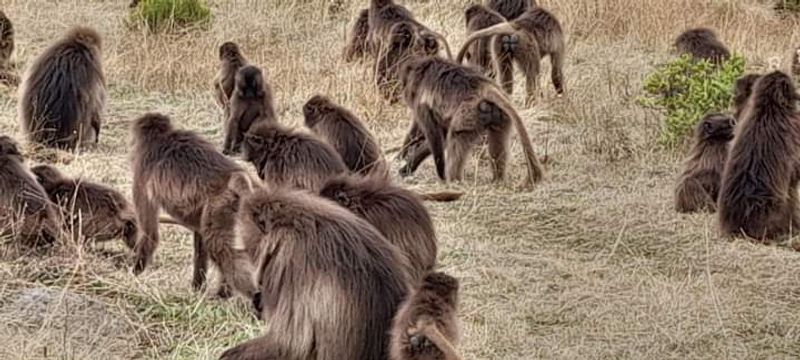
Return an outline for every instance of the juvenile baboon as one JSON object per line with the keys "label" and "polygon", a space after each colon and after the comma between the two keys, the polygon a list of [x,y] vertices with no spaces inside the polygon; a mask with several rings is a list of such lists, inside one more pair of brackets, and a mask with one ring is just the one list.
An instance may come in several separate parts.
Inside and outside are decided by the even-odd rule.
{"label": "juvenile baboon", "polygon": [[41,185],[37,182],[34,176],[24,164],[24,159],[18,149],[16,141],[7,136],[0,136],[0,235],[14,235],[19,242],[25,245],[31,246],[52,244],[59,239],[60,220],[57,213],[55,205],[51,202]]}
{"label": "juvenile baboon", "polygon": [[366,220],[382,233],[388,241],[395,245],[407,255],[412,268],[411,279],[414,283],[419,282],[425,274],[433,270],[436,264],[437,248],[436,232],[429,214],[421,200],[415,193],[393,184],[384,177],[355,177],[349,176],[337,178],[327,182],[320,192],[322,197],[332,200]]}
{"label": "juvenile baboon", "polygon": [[798,161],[800,154],[800,116],[797,112],[798,96],[791,79],[784,73],[776,71],[758,78],[746,109],[736,125],[735,134],[723,173],[718,205],[719,221],[722,232],[727,235],[744,235],[758,240],[771,239],[788,233],[799,224],[797,184],[799,176]]}
{"label": "juvenile baboon", "polygon": [[685,163],[683,172],[676,188],[675,197],[675,206],[677,211],[684,213],[703,211],[715,212],[719,192],[722,173],[727,158],[729,141],[733,138],[735,119],[731,116],[720,114],[709,114],[702,119],[695,128],[694,143],[689,157]]}
{"label": "juvenile baboon", "polygon": [[444,273],[436,272],[427,275],[419,288],[413,290],[407,299],[403,301],[393,321],[390,344],[390,360],[461,360],[454,346],[459,341],[459,336],[457,314],[459,285],[458,280]]}
{"label": "juvenile baboon", "polygon": [[228,114],[230,106],[230,99],[235,87],[236,77],[239,69],[249,64],[237,44],[233,42],[224,42],[219,49],[219,66],[217,74],[214,80],[214,88],[216,100],[219,106],[223,109],[226,121],[228,118]]}
{"label": "juvenile baboon", "polygon": [[[247,283],[230,283],[229,280],[248,278],[229,273],[233,262],[224,256],[228,254],[238,254],[232,250],[231,236],[221,237],[203,233],[209,225],[203,225],[203,219],[216,219],[224,227],[223,221],[232,221],[222,215],[224,211],[208,205],[231,188],[243,182],[231,180],[238,174],[245,174],[244,170],[231,160],[217,151],[212,144],[193,132],[174,129],[169,118],[156,112],[144,115],[135,121],[132,130],[134,140],[133,159],[133,196],[140,228],[140,236],[135,247],[136,255],[134,273],[138,274],[146,269],[159,242],[159,210],[162,209],[179,223],[194,232],[194,270],[192,284],[196,290],[205,285],[208,257],[220,268],[223,278],[223,291],[229,284],[248,296],[253,296],[253,290],[248,288]],[[246,271],[245,267],[235,267],[235,271]],[[229,249],[227,253],[217,249]]]}
{"label": "juvenile baboon", "polygon": [[347,168],[340,156],[333,147],[312,134],[284,127],[278,124],[260,123],[249,130],[245,137],[242,149],[245,160],[255,165],[259,175],[267,184],[275,186],[287,186],[316,191],[330,178],[345,173]]}
{"label": "juvenile baboon", "polygon": [[[498,78],[505,91],[509,94],[513,93],[514,80],[513,75],[514,69],[512,64],[516,63],[526,77],[526,89],[527,95],[526,102],[532,105],[538,91],[537,82],[540,70],[540,52],[538,44],[533,36],[524,32],[516,32],[512,34],[506,34],[491,38],[482,38],[471,44],[464,54],[468,63],[482,69],[487,75]],[[471,33],[505,22],[501,15],[482,5],[475,5],[467,9],[465,16],[467,20],[467,30]]]}
{"label": "juvenile baboon", "polygon": [[792,62],[791,71],[796,80],[800,80],[800,46],[795,49],[795,50],[792,55]]}
{"label": "juvenile baboon", "polygon": [[266,324],[265,334],[228,350],[220,357],[227,360],[256,359],[385,359],[388,355],[388,334],[392,319],[400,303],[409,292],[408,265],[400,250],[390,243],[370,224],[332,202],[301,190],[278,189],[259,191],[243,200],[238,221],[240,246],[257,255],[257,278],[260,282],[263,310],[262,317]]}
{"label": "juvenile baboon", "polygon": [[537,5],[535,0],[487,0],[486,5],[487,7],[500,14],[506,19],[511,20],[518,18],[528,10],[533,8]]}
{"label": "juvenile baboon", "polygon": [[9,61],[15,47],[14,30],[12,22],[3,11],[0,11],[0,70],[7,70],[9,67]]}
{"label": "juvenile baboon", "polygon": [[461,180],[466,161],[476,143],[483,134],[487,135],[489,152],[492,159],[494,181],[502,181],[505,176],[512,122],[516,128],[524,151],[528,173],[525,186],[530,186],[543,178],[543,171],[521,118],[501,89],[492,81],[474,69],[438,57],[415,58],[404,65],[402,79],[405,86],[405,99],[413,114],[413,122],[402,147],[406,147],[422,133],[429,146],[418,146],[401,171],[401,175],[408,175],[414,172],[421,162],[432,153],[439,177],[446,180]]}
{"label": "juvenile baboon", "polygon": [[700,60],[706,60],[718,65],[730,58],[730,53],[726,46],[718,39],[716,33],[712,30],[708,28],[696,28],[687,30],[678,36],[674,44],[679,55],[688,54],[694,58]]}
{"label": "juvenile baboon", "polygon": [[21,126],[27,134],[30,141],[50,147],[73,149],[77,146],[99,141],[99,137],[102,120],[101,116],[106,100],[105,80],[101,62],[101,37],[95,30],[84,27],[75,27],[62,38],[43,52],[28,69],[20,89],[20,100],[18,106]]}
{"label": "juvenile baboon", "polygon": [[37,180],[43,187],[50,200],[59,206],[67,232],[72,234],[74,239],[90,242],[104,242],[114,239],[121,238],[127,247],[133,249],[136,243],[138,232],[135,209],[129,201],[119,192],[107,186],[79,179],[73,179],[66,176],[53,166],[47,165],[39,165],[31,169]]}
{"label": "juvenile baboon", "polygon": [[[565,39],[561,25],[557,18],[545,9],[536,6],[515,19],[492,26],[472,33],[468,38],[457,56],[457,60],[460,64],[473,42],[489,37],[500,36],[501,41],[495,43],[495,49],[523,49],[535,43],[538,47],[540,58],[549,57],[552,69],[551,76],[552,82],[558,94],[564,94],[564,82],[563,69],[565,58]],[[521,63],[527,74],[534,70],[527,70],[535,65]],[[527,62],[534,62],[533,58]],[[518,54],[522,55],[522,50]]]}
{"label": "juvenile baboon", "polygon": [[271,88],[264,78],[261,70],[253,65],[246,65],[237,71],[234,91],[230,99],[230,115],[227,121],[227,130],[222,153],[227,155],[239,153],[244,136],[253,124],[260,122],[277,122],[273,104],[273,98]]}
{"label": "juvenile baboon", "polygon": [[347,44],[345,48],[344,55],[345,61],[350,62],[364,57],[368,53],[369,49],[368,39],[369,35],[369,9],[362,9],[359,14],[354,24]]}
{"label": "juvenile baboon", "polygon": [[305,125],[321,138],[331,144],[341,157],[348,169],[353,172],[363,175],[370,173],[386,172],[388,168],[382,156],[381,150],[374,137],[355,114],[341,106],[334,103],[327,97],[320,95],[314,95],[303,107]]}
{"label": "juvenile baboon", "polygon": [[734,115],[734,119],[740,119],[742,114],[746,107],[748,99],[752,93],[753,86],[760,76],[759,74],[748,74],[737,79],[734,85],[733,97]]}

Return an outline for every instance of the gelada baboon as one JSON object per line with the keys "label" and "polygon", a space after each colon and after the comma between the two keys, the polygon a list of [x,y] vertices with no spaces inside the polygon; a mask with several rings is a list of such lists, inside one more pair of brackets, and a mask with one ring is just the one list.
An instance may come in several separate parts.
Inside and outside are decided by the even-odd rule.
{"label": "gelada baboon", "polygon": [[734,118],[740,119],[742,114],[746,107],[749,98],[752,93],[752,90],[755,83],[760,76],[759,74],[748,74],[741,77],[735,81],[734,86],[733,96]]}
{"label": "gelada baboon", "polygon": [[3,11],[0,11],[0,69],[9,69],[9,61],[15,47],[14,30],[12,22]]}
{"label": "gelada baboon", "polygon": [[101,37],[95,30],[84,27],[76,27],[71,30],[61,39],[44,51],[34,62],[27,71],[20,89],[20,100],[18,106],[21,126],[27,134],[30,141],[50,147],[73,149],[77,146],[99,141],[99,137],[102,120],[101,116],[106,100],[105,80],[101,62]]}
{"label": "gelada baboon", "polygon": [[294,187],[307,190],[316,191],[330,178],[347,172],[347,168],[340,156],[332,146],[312,134],[295,129],[291,129],[278,124],[260,123],[250,129],[245,136],[245,140],[242,147],[245,160],[253,164],[256,168],[260,177],[269,185]]}
{"label": "gelada baboon", "polygon": [[369,49],[368,39],[369,33],[369,9],[362,9],[357,17],[345,48],[344,55],[345,61],[350,62],[364,57],[368,53]]}
{"label": "gelada baboon", "polygon": [[458,280],[444,273],[436,272],[426,275],[419,288],[413,290],[407,299],[403,301],[393,321],[390,345],[390,360],[462,360],[455,349],[459,336],[457,314],[459,285]]}
{"label": "gelada baboon", "polygon": [[[468,37],[456,59],[460,63],[473,42],[489,37],[500,36],[500,42],[495,44],[496,50],[524,48],[534,43],[538,45],[540,58],[549,57],[551,64],[551,79],[556,91],[560,96],[564,91],[564,79],[563,70],[566,49],[565,39],[561,25],[557,18],[545,9],[537,6],[524,13],[518,18],[474,32]],[[533,65],[520,62],[528,75]]]}
{"label": "gelada baboon", "polygon": [[237,44],[233,42],[224,42],[219,49],[219,67],[213,83],[214,86],[215,98],[218,104],[224,110],[226,121],[228,116],[228,112],[230,107],[230,99],[235,87],[236,76],[240,68],[245,67],[248,63]]}
{"label": "gelada baboon", "polygon": [[492,161],[494,181],[502,181],[505,177],[512,123],[518,132],[525,156],[528,173],[525,186],[529,187],[543,178],[543,170],[535,154],[526,129],[520,117],[500,88],[492,81],[474,69],[437,57],[416,58],[404,64],[402,77],[405,88],[405,99],[412,111],[413,117],[412,125],[403,145],[404,149],[423,134],[429,146],[416,146],[415,153],[410,154],[406,164],[401,170],[401,175],[408,175],[414,172],[421,162],[432,153],[438,177],[449,181],[462,179],[466,160],[482,135],[486,134],[488,138],[488,148]]}
{"label": "gelada baboon", "polygon": [[[136,257],[133,271],[137,275],[146,269],[159,242],[159,210],[162,209],[179,223],[194,232],[194,270],[192,284],[195,289],[200,289],[206,282],[208,256],[223,272],[223,291],[230,284],[247,296],[253,296],[253,290],[244,283],[230,283],[234,280],[248,277],[230,273],[232,268],[238,271],[246,271],[245,267],[236,267],[226,255],[239,253],[232,250],[233,244],[229,237],[202,233],[209,225],[203,226],[203,219],[215,219],[222,222],[231,220],[221,215],[225,212],[208,205],[219,196],[242,182],[235,180],[235,174],[246,174],[242,168],[216,150],[212,144],[193,132],[174,129],[169,118],[158,113],[148,113],[136,120],[132,131],[134,140],[133,159],[133,196],[140,228],[140,235],[135,247]],[[211,215],[205,214],[211,211],[217,211]]]}
{"label": "gelada baboon", "polygon": [[511,20],[518,18],[528,10],[533,8],[537,5],[535,0],[487,0],[486,5],[487,7],[500,14],[506,19]]}
{"label": "gelada baboon", "polygon": [[119,192],[107,186],[79,179],[73,179],[66,176],[53,166],[47,165],[39,165],[31,169],[37,180],[43,187],[50,200],[59,206],[65,225],[66,231],[72,234],[73,239],[89,242],[103,242],[120,238],[130,249],[134,248],[137,239],[138,229],[135,210],[131,203]]}
{"label": "gelada baboon", "polygon": [[[482,38],[471,44],[465,53],[465,57],[469,63],[481,69],[488,75],[498,78],[505,91],[509,94],[513,94],[514,82],[514,66],[515,62],[526,77],[527,104],[532,105],[536,97],[538,90],[537,83],[540,70],[540,51],[537,41],[532,35],[525,32],[516,32],[512,34],[506,34],[491,38]],[[481,5],[474,5],[466,10],[467,28],[469,32],[473,33],[500,23],[504,22],[501,15]]]}
{"label": "gelada baboon", "polygon": [[722,232],[728,235],[743,235],[756,239],[770,239],[786,234],[800,224],[797,208],[798,158],[800,154],[800,116],[797,112],[797,94],[791,79],[784,73],[777,71],[763,76],[757,80],[746,109],[737,124],[728,159],[724,169],[718,204],[719,222]]}
{"label": "gelada baboon", "polygon": [[409,292],[408,265],[400,250],[390,243],[370,224],[332,202],[301,190],[278,189],[274,191],[261,190],[243,200],[238,221],[239,247],[258,254],[257,271],[263,307],[262,317],[266,324],[265,334],[228,350],[220,357],[227,360],[259,359],[386,359],[388,354],[388,334],[392,319],[400,303]]}
{"label": "gelada baboon", "polygon": [[332,200],[366,220],[382,233],[388,241],[395,245],[406,254],[412,267],[411,280],[416,284],[427,273],[435,269],[437,251],[437,239],[433,223],[427,210],[421,200],[415,193],[393,184],[383,177],[357,177],[350,176],[337,178],[327,182],[320,192],[322,197]]}
{"label": "gelada baboon", "polygon": [[722,173],[728,155],[728,145],[733,136],[735,121],[733,117],[721,114],[709,114],[700,121],[696,127],[694,135],[694,143],[675,191],[675,206],[677,211],[684,213],[703,211],[715,212],[719,192]]}
{"label": "gelada baboon", "polygon": [[254,66],[248,65],[239,69],[236,75],[235,88],[230,100],[230,113],[227,123],[227,130],[222,153],[227,155],[239,153],[244,136],[253,124],[260,122],[277,122],[273,104],[273,98],[271,88],[264,78],[262,71]]}
{"label": "gelada baboon", "polygon": [[31,246],[52,244],[60,238],[60,220],[55,206],[49,199],[43,188],[36,180],[34,176],[24,164],[24,159],[19,150],[16,142],[8,136],[0,136],[0,233],[4,236],[12,235],[22,244]]}
{"label": "gelada baboon", "polygon": [[389,168],[382,157],[381,150],[376,140],[363,123],[354,113],[334,103],[327,97],[320,95],[316,95],[307,101],[303,108],[305,125],[321,138],[331,144],[341,157],[348,169],[353,172],[363,175],[370,173],[385,173]]}
{"label": "gelada baboon", "polygon": [[716,34],[713,30],[706,28],[693,28],[685,31],[676,38],[674,45],[679,55],[687,54],[698,60],[705,60],[718,65],[730,58],[731,54],[725,45],[718,39]]}
{"label": "gelada baboon", "polygon": [[791,70],[792,74],[796,79],[800,79],[800,46],[795,49],[795,50],[792,55],[792,63]]}
{"label": "gelada baboon", "polygon": [[438,45],[435,39],[424,35],[424,34],[415,30],[413,23],[404,21],[394,24],[391,29],[391,34],[389,39],[385,44],[386,46],[379,51],[375,66],[375,74],[376,84],[383,97],[391,103],[396,103],[399,99],[401,91],[398,77],[401,64],[410,58],[418,56],[432,56],[438,53]]}
{"label": "gelada baboon", "polygon": [[392,0],[371,0],[368,12],[368,33],[367,42],[372,50],[373,55],[377,55],[381,52],[385,52],[392,46],[389,46],[391,37],[395,33],[392,29],[396,24],[405,22],[410,24],[415,34],[423,39],[423,41],[431,47],[435,47],[435,53],[438,53],[440,46],[443,46],[449,58],[453,57],[448,43],[444,37],[440,34],[431,30],[416,20],[411,12],[406,8],[401,5],[397,4]]}

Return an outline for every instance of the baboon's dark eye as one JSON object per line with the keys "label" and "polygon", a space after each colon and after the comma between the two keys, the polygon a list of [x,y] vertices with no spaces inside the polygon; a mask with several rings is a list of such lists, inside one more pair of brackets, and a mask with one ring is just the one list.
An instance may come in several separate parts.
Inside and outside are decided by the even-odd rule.
{"label": "baboon's dark eye", "polygon": [[350,199],[344,191],[338,190],[340,191],[336,191],[334,197],[336,202],[340,204],[345,207],[348,207],[350,204]]}

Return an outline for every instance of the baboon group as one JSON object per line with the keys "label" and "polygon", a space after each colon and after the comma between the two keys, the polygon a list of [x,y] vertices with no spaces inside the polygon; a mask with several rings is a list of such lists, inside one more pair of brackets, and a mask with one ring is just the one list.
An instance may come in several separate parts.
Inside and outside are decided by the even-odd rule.
{"label": "baboon group", "polygon": [[[696,125],[693,145],[675,190],[675,207],[678,212],[716,212],[721,232],[730,236],[744,236],[760,241],[769,241],[791,233],[800,222],[797,186],[800,179],[800,114],[798,107],[800,96],[790,75],[777,70],[764,74],[747,74],[737,79],[732,89],[733,97],[731,114],[715,113],[708,114]],[[730,52],[711,29],[699,28],[686,31],[676,39],[675,46],[678,53],[705,60],[718,65],[730,58]],[[800,47],[792,55],[791,73],[800,79]]]}
{"label": "baboon group", "polygon": [[[164,114],[147,113],[132,121],[133,202],[107,185],[67,176],[53,165],[27,166],[16,140],[0,135],[0,220],[9,225],[4,234],[14,236],[25,246],[52,246],[67,240],[88,243],[120,239],[134,252],[132,272],[140,275],[151,263],[160,241],[160,225],[177,225],[193,232],[194,243],[193,289],[205,288],[209,259],[221,272],[218,297],[244,296],[267,328],[263,335],[223,352],[221,359],[462,359],[458,354],[458,279],[437,270],[437,234],[424,201],[457,201],[461,192],[417,193],[394,181],[380,145],[357,115],[323,94],[315,94],[303,105],[304,127],[290,127],[280,123],[266,71],[249,61],[237,43],[225,42],[218,48],[218,71],[213,80],[214,98],[224,117],[224,142],[218,147],[194,131],[177,128]],[[371,0],[354,21],[343,52],[344,60],[372,67],[376,88],[389,104],[403,100],[412,117],[399,152],[401,177],[413,174],[425,159],[432,156],[437,176],[445,181],[460,181],[473,147],[487,143],[494,182],[506,179],[512,125],[520,139],[526,163],[526,189],[545,178],[524,123],[512,101],[514,65],[525,75],[525,106],[533,105],[539,95],[538,81],[541,58],[550,58],[551,80],[557,96],[564,95],[565,34],[557,17],[531,0],[489,0],[464,10],[467,39],[454,58],[445,37],[418,21],[409,9],[391,0]],[[734,115],[710,114],[697,125],[694,147],[675,195],[678,211],[717,211],[724,233],[768,239],[790,231],[797,222],[797,180],[800,173],[800,124],[797,109],[798,95],[788,74],[777,72],[743,77],[736,83]],[[30,64],[19,86],[18,119],[30,144],[67,150],[89,149],[100,141],[106,97],[101,35],[89,27],[75,27],[45,50]],[[731,54],[710,29],[692,29],[677,37],[676,51],[719,64]],[[8,18],[0,11],[0,82],[13,87],[19,83],[8,61],[14,47],[14,31]],[[255,176],[232,159],[236,155],[256,168]],[[793,56],[792,72],[800,73],[800,48]]]}

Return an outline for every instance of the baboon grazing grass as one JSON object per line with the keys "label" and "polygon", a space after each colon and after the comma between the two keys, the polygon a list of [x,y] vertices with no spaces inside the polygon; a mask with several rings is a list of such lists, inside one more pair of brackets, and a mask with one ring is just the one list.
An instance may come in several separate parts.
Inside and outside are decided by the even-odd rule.
{"label": "baboon grazing grass", "polygon": [[414,153],[410,154],[406,164],[401,170],[401,175],[412,174],[424,159],[433,154],[436,170],[440,178],[449,181],[461,181],[466,160],[482,134],[486,134],[492,163],[494,181],[502,181],[505,177],[512,122],[518,132],[525,156],[528,173],[524,186],[529,187],[543,178],[543,170],[535,154],[529,137],[521,118],[502,91],[496,84],[476,70],[442,58],[428,57],[414,59],[405,63],[402,78],[405,89],[405,99],[413,114],[412,124],[402,148],[407,148],[422,133],[429,146],[417,146]]}
{"label": "baboon grazing grass", "polygon": [[253,164],[256,168],[261,179],[271,186],[292,187],[313,191],[317,191],[328,179],[347,172],[347,168],[340,156],[332,146],[312,134],[283,126],[279,124],[261,123],[249,129],[242,147],[245,160]]}
{"label": "baboon grazing grass", "polygon": [[[471,44],[464,55],[469,63],[483,70],[487,75],[497,78],[507,94],[512,94],[514,86],[514,66],[515,62],[526,77],[526,103],[532,106],[538,91],[537,83],[540,71],[540,51],[536,39],[530,34],[523,32],[516,32],[512,34],[506,34],[490,38],[482,38]],[[467,9],[465,14],[468,32],[472,33],[504,22],[503,16],[482,5],[475,5]]]}
{"label": "baboon grazing grass", "polygon": [[102,121],[102,114],[106,99],[105,79],[101,62],[101,37],[95,30],[84,27],[75,27],[62,38],[45,50],[34,62],[27,71],[20,89],[20,100],[18,104],[18,112],[21,126],[27,134],[29,141],[51,147],[70,149],[98,142]]}
{"label": "baboon grazing grass", "polygon": [[37,180],[43,187],[50,200],[60,208],[66,231],[73,234],[73,239],[85,242],[103,242],[118,238],[123,240],[126,246],[133,249],[138,235],[138,228],[135,209],[131,203],[118,191],[104,185],[80,179],[69,178],[54,167],[49,165],[38,165],[31,169]]}
{"label": "baboon grazing grass", "polygon": [[234,91],[230,98],[230,109],[223,149],[223,155],[239,153],[244,134],[249,130],[252,125],[258,122],[277,122],[273,104],[273,97],[271,88],[264,78],[262,71],[258,67],[247,65],[237,71]]}
{"label": "baboon grazing grass", "polygon": [[743,235],[758,240],[773,239],[789,232],[800,224],[798,220],[798,157],[800,153],[800,116],[797,112],[798,95],[789,76],[776,70],[759,78],[756,82],[746,110],[737,124],[727,163],[724,168],[718,204],[719,225],[723,233],[732,236]]}
{"label": "baboon grazing grass", "polygon": [[5,236],[12,235],[22,244],[28,246],[51,245],[60,239],[60,220],[55,206],[49,199],[44,190],[24,163],[24,159],[18,148],[17,142],[7,136],[0,136],[0,225],[0,234]]}
{"label": "baboon grazing grass", "polygon": [[393,321],[390,346],[390,360],[461,360],[454,346],[459,341],[459,335],[457,315],[459,285],[458,280],[442,272],[436,272],[426,275],[420,286],[414,290],[401,305]]}
{"label": "baboon grazing grass", "polygon": [[437,253],[437,242],[436,233],[430,215],[419,197],[411,191],[392,184],[388,179],[381,177],[358,177],[349,176],[333,179],[327,182],[320,192],[321,196],[335,202],[366,220],[382,233],[388,241],[395,245],[407,255],[412,268],[411,279],[416,285],[423,276],[435,268]]}
{"label": "baboon grazing grass", "polygon": [[253,359],[385,359],[388,355],[389,330],[400,303],[409,292],[408,263],[402,253],[367,222],[332,202],[302,190],[278,189],[259,191],[244,199],[239,212],[239,247],[257,253],[257,278],[260,282],[263,311],[262,316],[266,326],[265,334],[226,351],[221,358],[228,360]]}
{"label": "baboon grazing grass", "polygon": [[753,86],[760,76],[759,74],[747,74],[736,80],[734,84],[733,95],[734,118],[740,119],[743,112],[752,93]]}
{"label": "baboon grazing grass", "polygon": [[705,60],[718,65],[730,58],[731,54],[725,45],[718,39],[716,34],[712,29],[706,28],[695,28],[684,31],[676,38],[674,45],[678,53],[682,55],[687,54],[698,60]]}
{"label": "baboon grazing grass", "polygon": [[[456,58],[457,62],[462,62],[472,43],[481,39],[501,36],[501,49],[504,47],[514,49],[515,41],[519,41],[518,48],[530,47],[533,42],[538,46],[540,58],[549,57],[551,64],[551,79],[556,92],[560,95],[564,93],[565,89],[563,70],[566,49],[564,33],[561,24],[555,16],[543,8],[536,6],[515,19],[492,26],[472,33],[465,42]],[[522,69],[526,69],[533,64],[522,65]],[[531,37],[534,41],[527,40],[526,36]]]}
{"label": "baboon grazing grass", "polygon": [[[246,174],[244,170],[231,160],[217,151],[212,144],[193,132],[174,129],[169,118],[157,113],[147,113],[134,122],[132,131],[134,140],[133,159],[133,196],[140,227],[140,236],[135,247],[136,257],[133,271],[137,275],[146,269],[159,242],[158,213],[161,208],[179,223],[194,232],[194,268],[192,286],[199,290],[205,283],[209,255],[223,273],[223,295],[228,285],[232,285],[247,295],[253,295],[246,283],[228,284],[229,279],[241,279],[247,277],[225,272],[232,267],[220,249],[231,249],[234,244],[229,241],[230,237],[216,237],[202,232],[210,227],[202,222],[203,218],[220,220],[220,227],[225,227],[225,212],[209,204],[241,181],[233,181],[234,174]],[[247,270],[242,268],[236,268],[237,272]],[[211,216],[207,215],[211,211],[217,211]]]}
{"label": "baboon grazing grass", "polygon": [[305,125],[321,138],[331,144],[341,157],[348,169],[355,173],[363,175],[371,173],[384,173],[388,172],[388,166],[383,159],[381,150],[375,138],[360,119],[352,112],[347,109],[332,102],[330,98],[320,95],[316,95],[307,101],[303,108]]}
{"label": "baboon grazing grass", "polygon": [[218,53],[219,59],[219,64],[218,71],[213,82],[215,94],[215,99],[218,105],[223,109],[226,121],[227,120],[230,106],[230,99],[235,87],[236,76],[240,68],[248,65],[248,62],[242,53],[239,47],[236,43],[228,41],[222,44],[219,49]]}
{"label": "baboon grazing grass", "polygon": [[385,42],[385,46],[379,51],[375,65],[375,72],[376,86],[387,101],[394,103],[398,101],[402,90],[398,80],[401,64],[410,58],[417,56],[434,55],[438,53],[438,46],[436,39],[425,36],[416,30],[413,23],[406,21],[395,23],[391,28],[389,39]]}
{"label": "baboon grazing grass", "polygon": [[533,8],[537,5],[535,0],[487,0],[486,5],[487,7],[500,14],[506,19],[513,20],[519,17],[527,11]]}
{"label": "baboon grazing grass", "polygon": [[361,9],[354,24],[344,51],[344,58],[348,63],[364,57],[369,51],[369,45],[368,41],[369,33],[369,9]]}
{"label": "baboon grazing grass", "polygon": [[707,115],[698,124],[695,129],[693,145],[689,156],[684,165],[684,170],[679,180],[675,193],[675,207],[678,212],[687,213],[701,211],[715,212],[719,192],[722,173],[728,155],[728,145],[733,136],[735,124],[735,119],[730,116],[716,113]]}

